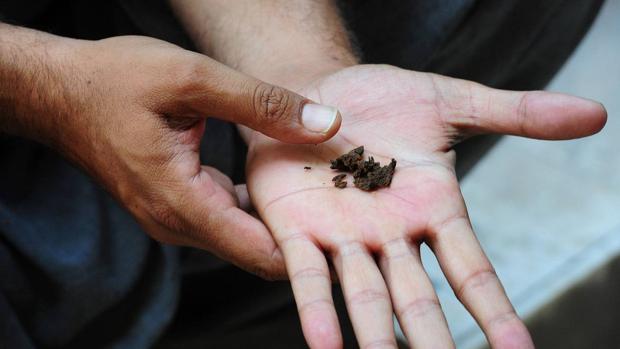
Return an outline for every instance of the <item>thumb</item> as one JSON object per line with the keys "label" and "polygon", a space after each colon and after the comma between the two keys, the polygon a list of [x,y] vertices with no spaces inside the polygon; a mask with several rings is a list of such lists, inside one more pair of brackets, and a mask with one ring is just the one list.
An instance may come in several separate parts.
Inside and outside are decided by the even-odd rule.
{"label": "thumb", "polygon": [[190,86],[183,86],[182,99],[186,100],[186,106],[195,114],[214,117],[224,120],[244,125],[283,142],[315,144],[323,142],[335,135],[341,125],[341,115],[336,108],[316,103],[284,88],[266,83],[232,69],[207,57],[202,56],[197,73],[197,82],[193,82]]}
{"label": "thumb", "polygon": [[482,133],[491,133],[508,134],[539,139],[553,140],[572,139],[588,136],[598,132],[604,127],[607,117],[606,109],[600,103],[590,100],[565,94],[542,91],[510,91],[493,89],[478,84],[472,90],[472,108],[475,112],[474,122],[466,122],[461,125],[471,129],[476,129]]}

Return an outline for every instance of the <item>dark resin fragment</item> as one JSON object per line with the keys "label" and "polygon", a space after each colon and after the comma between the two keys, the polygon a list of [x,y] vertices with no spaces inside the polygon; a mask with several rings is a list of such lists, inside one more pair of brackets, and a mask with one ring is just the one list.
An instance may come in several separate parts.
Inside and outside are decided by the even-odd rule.
{"label": "dark resin fragment", "polygon": [[345,177],[346,179],[346,174],[339,174],[335,176],[332,179],[333,183],[334,182],[342,181]]}
{"label": "dark resin fragment", "polygon": [[[331,168],[352,173],[354,178],[354,185],[361,190],[370,191],[382,187],[389,187],[396,167],[396,160],[392,159],[389,165],[381,167],[380,163],[375,161],[373,157],[369,157],[365,162],[362,157],[364,149],[363,145],[341,156],[335,160],[331,161]],[[341,174],[334,177],[335,186],[343,188],[347,185],[343,180],[347,174]],[[343,182],[345,186],[341,186]]]}
{"label": "dark resin fragment", "polygon": [[376,189],[380,187],[389,187],[395,170],[396,162],[393,158],[388,165],[381,167],[377,161],[372,164],[372,169],[366,171],[364,175],[354,177],[354,185],[359,188],[366,191],[370,191]]}
{"label": "dark resin fragment", "polygon": [[309,166],[304,166],[304,170],[311,170],[311,167]]}
{"label": "dark resin fragment", "polygon": [[339,174],[332,178],[333,183],[334,181],[334,186],[341,189],[345,188],[347,186],[347,182],[343,180],[346,178],[346,174]]}
{"label": "dark resin fragment", "polygon": [[330,168],[333,169],[340,170],[338,171],[352,172],[356,170],[360,161],[364,160],[363,159],[362,155],[364,151],[364,147],[360,146],[341,156],[334,160],[331,160],[331,164]]}
{"label": "dark resin fragment", "polygon": [[357,167],[357,168],[353,173],[354,178],[366,177],[368,174],[379,169],[380,168],[380,164],[379,162],[375,162],[373,157],[368,157],[370,158],[366,161],[360,162]]}

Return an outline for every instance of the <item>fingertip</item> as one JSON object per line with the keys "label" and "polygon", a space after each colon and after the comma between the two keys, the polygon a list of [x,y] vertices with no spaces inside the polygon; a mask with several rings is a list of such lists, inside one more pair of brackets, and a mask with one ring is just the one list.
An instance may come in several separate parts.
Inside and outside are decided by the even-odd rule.
{"label": "fingertip", "polygon": [[275,255],[279,253],[274,251],[274,254],[270,257],[268,262],[257,262],[253,268],[245,268],[249,271],[265,280],[270,281],[283,281],[288,279],[288,276],[283,258],[282,258],[281,254]]}
{"label": "fingertip", "polygon": [[593,113],[592,111],[593,119],[594,130],[593,134],[601,131],[605,126],[607,122],[608,116],[607,110],[603,104],[599,102],[592,101],[594,104]]}
{"label": "fingertip", "polygon": [[247,188],[247,184],[237,184],[239,185],[234,185],[234,191],[235,191],[240,210],[241,209],[245,212],[251,212],[253,209],[252,205]]}
{"label": "fingertip", "polygon": [[341,126],[342,122],[342,116],[340,112],[341,111],[336,110],[336,115],[333,122],[329,128],[324,132],[324,136],[323,137],[322,142],[326,141],[332,138],[339,130]]}
{"label": "fingertip", "polygon": [[588,99],[561,93],[545,92],[540,91],[538,92],[530,92],[526,100],[524,100],[522,112],[527,113],[531,123],[525,127],[528,136],[532,136],[536,138],[556,140],[580,138],[595,134],[603,128],[607,119],[607,113],[604,107],[601,103]]}
{"label": "fingertip", "polygon": [[338,132],[342,123],[342,116],[337,108],[323,105],[312,102],[307,102],[301,108],[301,112],[295,117],[287,119],[286,123],[275,127],[267,128],[260,130],[265,134],[286,143],[297,144],[319,144],[329,140]]}
{"label": "fingertip", "polygon": [[328,141],[335,136],[338,132],[341,126],[341,121],[342,119],[339,112],[334,122],[330,128],[323,133],[321,133],[317,135],[312,135],[314,136],[310,142],[307,143],[309,144],[318,144],[323,143]]}
{"label": "fingertip", "polygon": [[306,339],[310,347],[310,348],[331,349],[339,349],[343,347],[343,342],[339,327],[337,320],[318,317],[314,317],[313,319],[308,319],[305,326],[306,330],[304,331]]}
{"label": "fingertip", "polygon": [[514,318],[513,321],[508,321],[498,324],[494,330],[492,335],[488,340],[493,348],[512,349],[534,349],[535,347],[529,332],[524,324],[518,318]]}
{"label": "fingertip", "polygon": [[309,102],[302,107],[301,118],[301,124],[308,138],[302,141],[305,143],[318,144],[326,141],[333,137],[338,131],[342,122],[342,118],[341,114],[337,108],[320,104]]}
{"label": "fingertip", "polygon": [[272,262],[274,272],[273,276],[273,280],[288,280],[288,275],[285,263],[284,257],[279,247],[276,247],[272,254],[270,259]]}
{"label": "fingertip", "polygon": [[596,133],[602,130],[606,123],[607,119],[607,112],[602,103],[586,98],[562,94],[557,94],[562,99],[568,109],[567,113],[571,112],[571,113],[576,120],[574,122],[578,129],[575,136],[580,137],[588,136]]}

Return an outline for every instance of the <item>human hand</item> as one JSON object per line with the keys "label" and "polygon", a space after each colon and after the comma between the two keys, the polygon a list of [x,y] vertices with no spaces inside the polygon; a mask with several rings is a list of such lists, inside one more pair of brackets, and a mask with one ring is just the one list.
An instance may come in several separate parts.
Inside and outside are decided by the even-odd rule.
{"label": "human hand", "polygon": [[[392,317],[393,311],[413,348],[448,348],[454,346],[436,295],[420,261],[419,245],[424,242],[431,247],[456,295],[480,325],[493,348],[532,348],[533,344],[525,327],[516,314],[472,229],[454,170],[455,154],[451,147],[469,136],[488,133],[510,134],[543,139],[568,139],[586,136],[600,131],[606,120],[605,110],[597,103],[565,95],[542,92],[514,92],[494,90],[472,82],[385,66],[354,66],[300,86],[299,92],[310,98],[338,107],[343,116],[342,129],[333,139],[320,145],[287,145],[255,133],[250,137],[247,173],[249,192],[256,209],[271,231],[284,256],[306,339],[312,348],[336,348],[341,346],[341,337],[331,295],[331,282],[328,260],[335,267],[359,344],[362,348],[395,347]],[[363,144],[367,153],[385,165],[394,157],[398,163],[391,186],[370,193],[350,186],[343,190],[334,187],[331,179],[335,172],[329,169],[329,160]]]}
{"label": "human hand", "polygon": [[[117,37],[94,42],[64,39],[41,33],[38,42],[49,47],[44,50],[48,56],[39,68],[44,73],[25,77],[16,74],[16,86],[27,86],[28,92],[16,99],[12,121],[2,123],[8,131],[49,144],[80,165],[124,205],[152,237],[163,242],[202,248],[263,277],[283,274],[284,265],[271,235],[261,222],[240,209],[240,199],[230,179],[216,169],[199,164],[199,146],[204,131],[206,115],[246,125],[285,142],[317,143],[332,137],[341,123],[336,109],[317,105],[290,91],[261,82],[237,72],[202,55],[190,52],[165,42],[144,37]],[[24,29],[15,29],[21,35],[40,35]]]}

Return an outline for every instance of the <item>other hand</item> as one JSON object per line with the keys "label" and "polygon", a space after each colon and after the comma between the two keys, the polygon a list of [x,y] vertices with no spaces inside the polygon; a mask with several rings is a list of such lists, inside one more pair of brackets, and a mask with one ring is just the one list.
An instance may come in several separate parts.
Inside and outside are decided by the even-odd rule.
{"label": "other hand", "polygon": [[[340,124],[340,117],[335,109],[318,105],[295,93],[257,80],[237,72],[202,55],[190,52],[165,42],[145,37],[117,37],[94,42],[74,41],[61,66],[70,71],[61,83],[62,96],[56,106],[43,112],[60,116],[47,131],[49,143],[81,165],[123,204],[153,238],[166,243],[199,247],[264,277],[281,274],[284,269],[281,257],[270,233],[260,221],[243,211],[243,188],[235,188],[229,178],[214,168],[200,165],[199,146],[205,127],[205,117],[211,116],[244,125],[286,142],[301,143],[319,143],[333,136]],[[36,91],[43,96],[50,91]]]}

